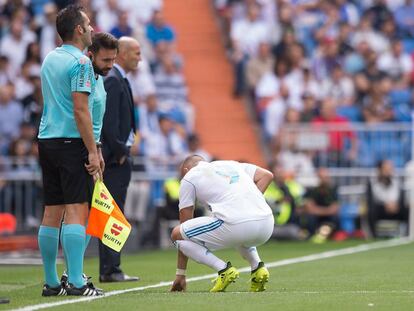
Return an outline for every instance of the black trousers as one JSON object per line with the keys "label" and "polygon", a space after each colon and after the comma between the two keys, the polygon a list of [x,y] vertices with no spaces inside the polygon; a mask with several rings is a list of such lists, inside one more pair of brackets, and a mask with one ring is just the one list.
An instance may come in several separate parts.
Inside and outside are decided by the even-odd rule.
{"label": "black trousers", "polygon": [[[105,168],[104,175],[104,182],[109,191],[121,210],[123,211],[126,198],[127,190],[131,177],[132,168],[130,159],[128,158],[122,165],[116,164],[110,164]],[[121,273],[122,271],[120,267],[121,262],[120,258],[121,254],[104,245],[100,240],[99,243],[99,271],[100,275],[108,275],[114,273]]]}
{"label": "black trousers", "polygon": [[397,220],[401,221],[408,222],[409,214],[409,209],[400,204],[399,211],[395,214],[388,214],[383,204],[376,204],[374,203],[370,206],[368,206],[368,222],[371,232],[374,237],[378,236],[376,228],[376,224],[378,220]]}

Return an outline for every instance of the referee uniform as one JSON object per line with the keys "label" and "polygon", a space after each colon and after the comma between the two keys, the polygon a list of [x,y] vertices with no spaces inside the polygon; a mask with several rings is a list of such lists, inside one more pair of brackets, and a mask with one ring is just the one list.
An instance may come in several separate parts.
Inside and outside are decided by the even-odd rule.
{"label": "referee uniform", "polygon": [[[44,99],[44,107],[39,129],[39,157],[43,175],[43,184],[45,205],[56,205],[88,202],[92,185],[92,178],[85,169],[84,164],[88,156],[87,150],[82,140],[76,124],[73,107],[72,92],[84,92],[90,94],[89,98],[94,98],[92,92],[95,88],[96,81],[94,77],[91,61],[78,49],[71,45],[64,45],[48,54],[42,66],[41,72],[42,88]],[[89,99],[89,110],[92,115],[93,101]]]}
{"label": "referee uniform", "polygon": [[[44,203],[46,207],[61,206],[69,204],[84,204],[90,201],[93,183],[92,177],[87,171],[84,165],[88,158],[88,151],[80,135],[75,118],[74,110],[73,93],[88,93],[88,110],[92,116],[95,97],[96,81],[91,61],[74,45],[64,44],[48,54],[42,64],[41,73],[42,91],[44,99],[43,113],[40,124],[38,137],[39,159],[43,177]],[[85,226],[78,223],[72,223],[62,226],[61,239],[68,267],[68,294],[75,295],[96,295],[96,290],[88,287],[82,277],[85,242]],[[56,260],[59,229],[48,226],[41,226],[38,234],[40,250],[42,254],[46,284],[43,290],[42,296],[57,295],[63,295],[66,291],[59,283],[56,268]],[[97,122],[97,133],[94,138],[99,137],[99,122]]]}

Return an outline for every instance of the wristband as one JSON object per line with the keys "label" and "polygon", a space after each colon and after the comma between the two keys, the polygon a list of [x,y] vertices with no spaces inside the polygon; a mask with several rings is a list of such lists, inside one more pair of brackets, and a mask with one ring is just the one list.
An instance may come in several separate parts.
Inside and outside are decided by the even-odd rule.
{"label": "wristband", "polygon": [[186,269],[176,269],[176,275],[185,276],[186,276]]}
{"label": "wristband", "polygon": [[96,147],[98,148],[102,148],[102,143],[100,142],[96,142]]}

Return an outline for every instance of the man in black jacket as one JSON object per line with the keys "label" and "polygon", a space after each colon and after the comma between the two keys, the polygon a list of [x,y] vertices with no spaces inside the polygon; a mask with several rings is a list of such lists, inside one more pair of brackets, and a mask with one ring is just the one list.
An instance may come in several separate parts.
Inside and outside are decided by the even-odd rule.
{"label": "man in black jacket", "polygon": [[[136,40],[130,37],[121,37],[119,40],[119,51],[114,66],[106,78],[104,83],[107,94],[106,105],[106,111],[103,124],[102,133],[103,155],[105,160],[106,166],[104,177],[105,184],[122,211],[125,203],[127,190],[131,177],[131,162],[129,158],[129,150],[134,141],[136,129],[133,98],[131,88],[128,80],[126,74],[136,69],[141,58],[140,45]],[[120,267],[120,253],[116,252],[104,245],[100,242],[99,246],[100,262],[100,282],[113,282],[136,281],[140,278],[129,276],[123,273]]]}

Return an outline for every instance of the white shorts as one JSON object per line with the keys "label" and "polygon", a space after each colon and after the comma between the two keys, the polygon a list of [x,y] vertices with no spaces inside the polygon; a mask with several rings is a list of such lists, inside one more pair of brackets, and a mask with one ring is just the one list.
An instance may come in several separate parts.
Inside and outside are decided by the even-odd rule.
{"label": "white shorts", "polygon": [[264,219],[244,222],[235,224],[230,224],[214,217],[200,217],[188,220],[180,225],[180,231],[181,235],[185,240],[189,240],[204,246],[210,250],[215,250],[227,248],[232,248],[241,246],[246,247],[258,246],[265,243],[271,237],[274,226],[274,220],[273,216]]}

